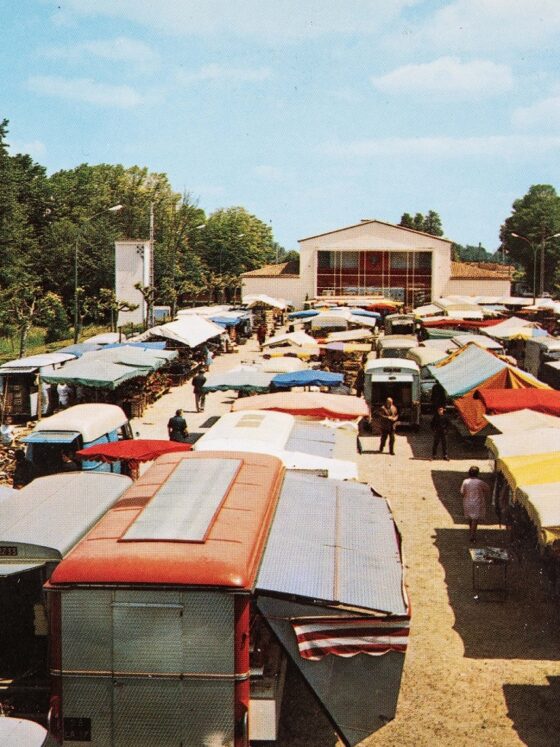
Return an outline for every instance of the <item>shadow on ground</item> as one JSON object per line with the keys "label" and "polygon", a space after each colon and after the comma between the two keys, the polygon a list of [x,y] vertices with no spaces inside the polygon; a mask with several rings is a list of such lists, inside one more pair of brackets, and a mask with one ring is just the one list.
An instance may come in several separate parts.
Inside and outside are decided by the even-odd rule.
{"label": "shadow on ground", "polygon": [[288,667],[281,713],[278,742],[273,743],[278,747],[334,747],[339,743],[330,722],[324,713],[315,696],[292,663],[288,661]]}
{"label": "shadow on ground", "polygon": [[[465,656],[470,658],[531,659],[560,660],[560,634],[558,629],[556,606],[536,552],[524,557],[522,563],[515,559],[510,562],[508,572],[508,594],[504,602],[498,601],[501,596],[488,592],[475,592],[472,586],[472,565],[469,553],[468,530],[453,529],[435,529],[435,543],[439,553],[439,560],[444,569],[449,601],[455,616],[454,628],[463,641]],[[477,546],[507,547],[507,536],[505,530],[482,528],[479,532]],[[494,567],[488,573],[487,579],[481,578],[481,584],[488,586],[500,578],[489,574],[499,574],[501,569]]]}
{"label": "shadow on ground", "polygon": [[548,677],[549,685],[538,685],[504,684],[503,689],[509,717],[523,744],[529,747],[549,747],[559,742],[560,728],[560,710],[557,706],[560,702],[560,677]]}
{"label": "shadow on ground", "polygon": [[[456,524],[467,524],[464,514],[462,497],[460,493],[460,489],[463,481],[467,476],[467,471],[441,470],[433,469],[431,474],[434,487],[438,498]],[[498,520],[491,505],[488,502],[485,520],[481,522],[481,526],[488,524],[496,524]],[[485,480],[490,488],[492,483],[488,474],[481,473],[481,478]]]}
{"label": "shadow on ground", "polygon": [[[406,438],[412,451],[413,459],[427,459],[431,456],[433,436],[430,426],[432,414],[421,416],[420,430],[402,429],[399,433]],[[452,426],[448,435],[448,448],[451,459],[470,460],[488,459],[488,451],[482,442],[477,442],[470,439],[463,439]]]}

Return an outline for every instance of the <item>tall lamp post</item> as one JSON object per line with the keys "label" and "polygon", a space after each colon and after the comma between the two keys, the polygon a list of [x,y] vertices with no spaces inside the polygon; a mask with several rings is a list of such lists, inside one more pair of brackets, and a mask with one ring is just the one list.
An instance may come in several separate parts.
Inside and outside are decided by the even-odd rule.
{"label": "tall lamp post", "polygon": [[540,242],[540,244],[534,244],[531,240],[524,236],[511,231],[510,235],[526,242],[533,249],[533,305],[536,305],[537,289],[537,250],[540,248],[541,253],[540,258],[540,277],[539,294],[541,297],[544,292],[545,258],[545,246],[546,242],[552,239],[560,237],[560,233],[556,233],[547,237],[543,237]]}
{"label": "tall lamp post", "polygon": [[[79,294],[78,289],[78,271],[79,245],[82,234],[83,228],[79,231],[75,241],[74,260],[74,343],[77,344],[79,335],[78,328],[79,317],[78,308],[78,298]],[[124,206],[118,203],[117,205],[104,209],[86,219],[83,224],[88,224],[97,217],[107,212],[119,212]]]}
{"label": "tall lamp post", "polygon": [[511,232],[511,236],[515,238],[519,239],[527,243],[531,248],[533,252],[533,305],[537,304],[536,303],[536,288],[537,266],[537,246],[530,240],[526,237],[518,234],[514,232]]}

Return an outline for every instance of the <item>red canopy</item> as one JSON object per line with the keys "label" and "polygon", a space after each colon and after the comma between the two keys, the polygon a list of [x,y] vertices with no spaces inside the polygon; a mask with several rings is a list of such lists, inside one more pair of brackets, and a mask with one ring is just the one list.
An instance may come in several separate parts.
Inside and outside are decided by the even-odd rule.
{"label": "red canopy", "polygon": [[560,417],[560,391],[545,389],[526,388],[528,389],[481,389],[477,391],[476,397],[480,398],[489,414],[499,414],[524,409],[530,409]]}
{"label": "red canopy", "polygon": [[504,321],[503,318],[476,320],[455,319],[450,317],[445,319],[437,319],[432,321],[428,318],[421,320],[422,326],[429,328],[440,328],[463,329],[476,329],[494,326],[495,325]]}
{"label": "red canopy", "polygon": [[149,439],[131,439],[91,446],[76,452],[76,457],[80,459],[105,462],[126,461],[132,466],[136,465],[141,462],[152,461],[163,454],[180,451],[189,451],[193,448],[191,444],[173,441]]}

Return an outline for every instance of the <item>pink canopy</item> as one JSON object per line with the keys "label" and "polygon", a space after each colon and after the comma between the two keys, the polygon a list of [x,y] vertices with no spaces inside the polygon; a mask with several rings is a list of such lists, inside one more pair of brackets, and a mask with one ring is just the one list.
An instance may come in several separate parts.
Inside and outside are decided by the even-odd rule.
{"label": "pink canopy", "polygon": [[369,411],[366,402],[360,398],[348,395],[328,394],[317,392],[278,392],[280,393],[258,395],[239,399],[232,404],[232,411],[251,410],[270,410],[303,416],[311,416],[317,418],[329,418],[341,420],[351,420],[369,415]]}
{"label": "pink canopy", "polygon": [[189,451],[193,448],[191,444],[165,440],[145,439],[131,440],[133,439],[94,445],[76,452],[76,457],[83,460],[107,462],[124,461],[128,462],[131,467],[136,466],[141,462],[152,461],[163,454],[180,451]]}

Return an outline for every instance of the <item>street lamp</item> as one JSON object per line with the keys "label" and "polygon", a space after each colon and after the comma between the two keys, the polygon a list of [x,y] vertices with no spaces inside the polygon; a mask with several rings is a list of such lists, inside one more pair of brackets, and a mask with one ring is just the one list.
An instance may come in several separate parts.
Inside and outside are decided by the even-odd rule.
{"label": "street lamp", "polygon": [[[78,308],[78,270],[79,244],[84,225],[77,234],[75,242],[74,261],[74,344],[78,343],[78,323],[79,319]],[[107,212],[111,212],[113,213],[122,210],[123,206],[122,204],[117,204],[117,205],[104,209],[84,220],[83,224],[88,224],[97,217]]]}
{"label": "street lamp", "polygon": [[[535,305],[537,295],[536,291],[537,285],[537,252],[539,245],[534,244],[531,240],[524,236],[511,231],[510,235],[526,242],[533,249],[533,305]],[[541,255],[540,268],[540,286],[539,291],[541,298],[544,291],[545,246],[546,242],[551,239],[560,237],[560,233],[555,233],[555,234],[542,238],[540,244]]]}

